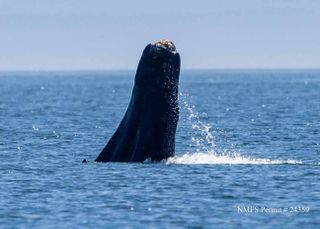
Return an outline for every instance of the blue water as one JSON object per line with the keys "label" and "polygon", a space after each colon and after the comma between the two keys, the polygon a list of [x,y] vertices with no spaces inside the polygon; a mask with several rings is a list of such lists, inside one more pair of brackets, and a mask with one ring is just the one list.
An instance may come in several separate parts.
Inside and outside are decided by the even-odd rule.
{"label": "blue water", "polygon": [[[318,228],[320,221],[320,101],[320,71],[316,70],[226,70],[222,71],[185,71],[180,74],[180,106],[181,114],[177,131],[176,156],[160,163],[97,163],[93,162],[117,127],[126,109],[131,93],[134,72],[127,71],[113,72],[0,72],[0,228],[142,228],[170,228],[181,227],[204,228],[231,227],[300,228]],[[84,157],[90,162],[81,164]]]}

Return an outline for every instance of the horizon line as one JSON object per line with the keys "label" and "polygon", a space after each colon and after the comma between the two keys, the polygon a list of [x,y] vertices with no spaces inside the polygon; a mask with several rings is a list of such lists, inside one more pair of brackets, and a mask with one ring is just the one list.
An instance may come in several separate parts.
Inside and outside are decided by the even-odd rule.
{"label": "horizon line", "polygon": [[[262,70],[260,71],[277,70],[294,70],[292,71],[298,70],[296,71],[302,70],[300,71],[307,70],[316,70],[314,71],[320,70],[320,67],[294,67],[296,68],[288,67],[277,67],[273,68],[269,67],[265,67],[259,68],[261,67],[251,68],[252,67],[244,68],[234,68],[230,67],[232,68],[185,68],[180,70],[185,71],[233,71],[242,70],[253,71],[257,71]],[[0,72],[115,72],[115,71],[119,72],[124,71],[122,72],[129,71],[136,71],[136,67],[135,69],[127,68],[129,69],[120,69],[116,68],[112,69],[97,69],[91,68],[93,69],[87,68],[89,69],[0,69]]]}

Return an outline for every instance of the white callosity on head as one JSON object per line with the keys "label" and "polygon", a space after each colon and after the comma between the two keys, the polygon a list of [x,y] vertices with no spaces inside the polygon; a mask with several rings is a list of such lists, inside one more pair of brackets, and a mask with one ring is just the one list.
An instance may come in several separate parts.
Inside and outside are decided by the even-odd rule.
{"label": "white callosity on head", "polygon": [[156,47],[161,47],[173,53],[176,53],[176,48],[173,42],[169,40],[165,39],[161,39],[163,40],[159,40],[155,42],[154,41],[154,45],[158,46]]}

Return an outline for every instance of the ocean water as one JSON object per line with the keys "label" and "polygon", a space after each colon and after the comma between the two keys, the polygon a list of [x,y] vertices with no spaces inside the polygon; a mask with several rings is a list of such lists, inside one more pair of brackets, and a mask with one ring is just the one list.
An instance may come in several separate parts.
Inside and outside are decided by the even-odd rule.
{"label": "ocean water", "polygon": [[[97,163],[93,162],[117,127],[127,107],[133,84],[134,71],[104,72],[0,72],[0,228],[215,228],[237,228],[248,227],[277,228],[319,228],[320,220],[320,70],[217,70],[213,71],[182,71],[180,78],[180,109],[181,113],[176,136],[176,156],[160,163]],[[85,164],[80,163],[85,157],[89,162]]]}

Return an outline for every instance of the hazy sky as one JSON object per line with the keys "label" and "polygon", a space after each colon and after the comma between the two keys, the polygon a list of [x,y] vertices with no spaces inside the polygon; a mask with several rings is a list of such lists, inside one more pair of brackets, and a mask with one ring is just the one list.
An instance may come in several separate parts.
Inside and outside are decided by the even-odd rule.
{"label": "hazy sky", "polygon": [[116,0],[112,1],[104,0],[0,0],[0,70],[40,70],[63,69],[135,69],[143,49],[146,44],[161,38],[172,39],[181,55],[183,68],[320,68],[320,0],[314,0],[163,0],[159,1],[143,0]]}

